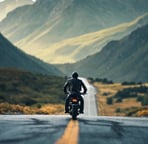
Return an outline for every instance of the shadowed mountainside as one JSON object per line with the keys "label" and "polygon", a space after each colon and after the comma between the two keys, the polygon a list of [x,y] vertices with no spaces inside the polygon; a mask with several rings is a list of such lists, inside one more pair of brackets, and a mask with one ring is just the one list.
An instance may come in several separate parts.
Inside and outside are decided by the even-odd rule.
{"label": "shadowed mountainside", "polygon": [[26,54],[25,53],[14,46],[1,34],[0,35],[0,67],[6,68],[8,67],[22,69],[26,71],[34,72],[39,73],[54,75],[62,75],[62,74],[58,69],[53,66],[46,63],[36,58]]}

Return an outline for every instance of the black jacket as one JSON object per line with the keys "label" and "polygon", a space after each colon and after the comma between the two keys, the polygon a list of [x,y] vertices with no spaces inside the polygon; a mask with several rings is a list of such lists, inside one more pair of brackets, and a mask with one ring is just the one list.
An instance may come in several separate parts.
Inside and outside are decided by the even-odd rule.
{"label": "black jacket", "polygon": [[83,93],[86,93],[87,91],[87,89],[82,80],[73,78],[69,80],[65,83],[64,88],[64,92],[67,93],[71,92],[69,93],[76,92],[80,93],[80,92],[82,89],[83,87]]}

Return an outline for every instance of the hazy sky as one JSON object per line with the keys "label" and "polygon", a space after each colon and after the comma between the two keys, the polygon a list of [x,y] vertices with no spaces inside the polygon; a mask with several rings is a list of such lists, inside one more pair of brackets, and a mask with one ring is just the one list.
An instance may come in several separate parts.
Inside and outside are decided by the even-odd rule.
{"label": "hazy sky", "polygon": [[18,7],[24,5],[29,4],[31,4],[37,1],[35,0],[0,0],[0,21],[5,18],[8,13]]}
{"label": "hazy sky", "polygon": [[[0,2],[6,1],[4,0],[0,0]],[[34,2],[36,2],[36,0],[31,0]],[[20,0],[15,0],[18,1]]]}

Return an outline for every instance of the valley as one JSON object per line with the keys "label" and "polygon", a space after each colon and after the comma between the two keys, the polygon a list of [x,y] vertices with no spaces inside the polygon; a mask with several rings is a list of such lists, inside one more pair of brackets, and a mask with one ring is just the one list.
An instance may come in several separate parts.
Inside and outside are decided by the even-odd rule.
{"label": "valley", "polygon": [[[138,92],[135,97],[123,98],[116,98],[116,94],[131,90],[135,94],[134,87],[147,87],[148,77],[148,55],[148,0],[124,0],[124,2],[120,0],[90,0],[38,0],[34,3],[32,0],[23,1],[25,0],[17,1],[7,0],[0,3],[0,9],[4,11],[3,15],[0,10],[0,75],[0,114],[63,114],[65,96],[63,93],[63,85],[66,79],[70,76],[73,71],[77,71],[81,77],[96,79],[101,79],[105,80],[109,79],[114,83],[106,84],[98,82],[92,84],[98,89],[97,99],[99,104],[98,110],[100,115],[129,116],[147,116],[147,104],[143,105],[143,101],[147,101],[147,92],[143,93]],[[124,81],[139,83],[136,85],[122,85]],[[107,102],[113,104],[107,104]]]}
{"label": "valley", "polygon": [[[26,115],[35,114],[43,114],[47,115],[58,114],[64,114],[64,104],[66,96],[63,91],[63,86],[65,82],[65,79],[61,77],[38,74],[35,74],[14,69],[0,69],[0,114],[11,114],[9,115],[18,114],[28,114]],[[96,90],[97,90],[96,99],[98,106],[98,112],[99,116],[119,116],[140,117],[148,115],[148,101],[147,97],[148,91],[148,83],[130,83],[126,82],[120,83],[115,83],[111,81],[104,80],[99,82],[98,79],[94,80],[89,78],[88,81],[95,86]],[[85,107],[88,107],[87,94],[84,98],[87,103],[85,103]],[[118,97],[114,97],[120,92],[120,95]],[[85,114],[86,114],[91,110],[87,110]],[[124,90],[128,90],[125,94]],[[130,94],[134,93],[134,95]],[[122,95],[120,98],[121,93]],[[123,91],[123,94],[121,92]]]}
{"label": "valley", "polygon": [[[5,144],[62,144],[142,144],[146,144],[148,140],[147,134],[148,130],[148,0],[0,0],[0,143]],[[80,78],[87,87],[87,93],[81,96],[84,98],[84,113],[78,115],[77,119],[73,120],[71,116],[65,113],[65,99],[67,95],[63,90],[64,84],[71,76],[73,72],[77,72]],[[81,89],[74,79],[75,88],[66,88],[78,91]],[[72,105],[73,109],[72,114],[76,113],[76,105]]]}

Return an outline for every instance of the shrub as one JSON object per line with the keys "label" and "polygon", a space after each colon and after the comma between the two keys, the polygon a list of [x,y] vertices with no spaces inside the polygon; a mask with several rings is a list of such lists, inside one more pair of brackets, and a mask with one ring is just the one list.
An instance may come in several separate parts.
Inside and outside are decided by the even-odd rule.
{"label": "shrub", "polygon": [[86,78],[92,83],[94,82],[94,79],[91,77]]}
{"label": "shrub", "polygon": [[120,113],[121,111],[120,107],[119,109],[118,107],[115,111],[116,113]]}
{"label": "shrub", "polygon": [[114,98],[111,97],[107,98],[107,102],[106,103],[110,105],[113,104],[113,99]]}
{"label": "shrub", "polygon": [[15,103],[18,104],[23,104],[27,106],[30,106],[35,104],[37,102],[31,98],[27,97],[22,97]]}
{"label": "shrub", "polygon": [[136,101],[141,102],[143,100],[143,96],[137,96],[137,97]]}
{"label": "shrub", "polygon": [[5,99],[3,95],[0,95],[0,103],[5,101]]}
{"label": "shrub", "polygon": [[105,84],[113,84],[113,81],[107,79],[107,78],[103,78],[105,79],[102,79],[102,83]]}
{"label": "shrub", "polygon": [[121,99],[120,97],[116,99],[116,103],[118,103],[122,102],[122,97]]}
{"label": "shrub", "polygon": [[36,107],[40,109],[42,106],[39,102],[37,105],[36,103]]}
{"label": "shrub", "polygon": [[104,84],[113,84],[113,81],[109,80],[106,78],[100,78],[92,79],[94,78],[89,78],[89,80],[91,80],[93,82],[100,82]]}
{"label": "shrub", "polygon": [[137,97],[138,95],[138,93],[147,93],[148,91],[148,87],[144,86],[140,86],[138,87],[130,88],[126,88],[121,91],[118,91],[115,95],[114,97],[116,98],[119,97],[123,99],[124,98]]}
{"label": "shrub", "polygon": [[110,93],[109,92],[105,92],[101,95],[106,96],[110,95]]}
{"label": "shrub", "polygon": [[145,95],[142,100],[141,102],[142,106],[148,105],[148,95]]}
{"label": "shrub", "polygon": [[136,82],[128,82],[124,81],[126,82],[122,82],[122,85],[136,85]]}
{"label": "shrub", "polygon": [[4,84],[0,84],[0,89],[1,91],[5,91],[6,89],[6,85]]}
{"label": "shrub", "polygon": [[141,85],[143,83],[141,82],[130,82],[124,81],[126,82],[122,82],[122,85],[137,85],[137,84]]}

